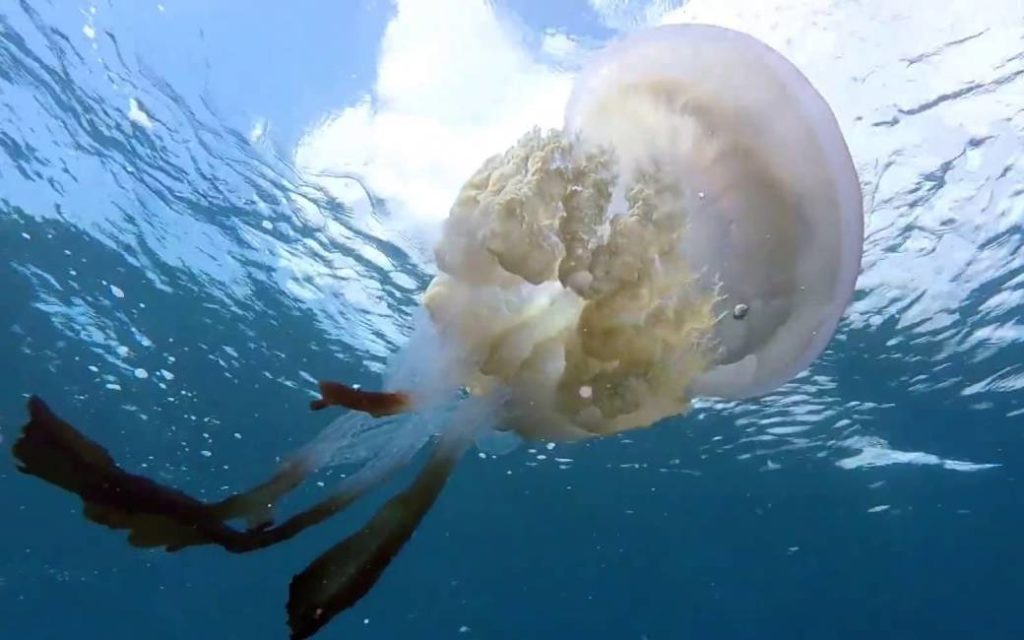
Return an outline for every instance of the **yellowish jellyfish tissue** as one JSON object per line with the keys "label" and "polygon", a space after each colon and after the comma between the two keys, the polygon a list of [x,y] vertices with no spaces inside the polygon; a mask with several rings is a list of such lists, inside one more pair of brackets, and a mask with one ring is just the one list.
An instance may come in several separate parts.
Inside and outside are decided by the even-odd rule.
{"label": "yellowish jellyfish tissue", "polygon": [[528,132],[511,148],[486,160],[456,196],[436,251],[438,274],[425,293],[424,304],[442,339],[460,347],[464,383],[474,394],[504,388],[515,404],[506,426],[526,437],[571,439],[643,427],[686,411],[694,396],[745,398],[771,392],[805,369],[826,348],[852,295],[864,242],[861,188],[843,136],[829,106],[796,67],[760,41],[742,33],[706,25],[674,25],[638,31],[597,54],[582,71],[570,99],[563,130]]}

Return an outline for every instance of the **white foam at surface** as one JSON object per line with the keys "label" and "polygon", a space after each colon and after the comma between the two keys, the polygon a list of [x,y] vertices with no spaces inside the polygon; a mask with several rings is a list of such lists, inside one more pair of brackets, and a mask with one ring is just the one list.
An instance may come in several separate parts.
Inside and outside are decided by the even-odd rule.
{"label": "white foam at surface", "polygon": [[129,106],[128,117],[130,121],[138,125],[147,129],[151,129],[153,127],[153,123],[149,115],[142,109],[141,105],[135,97],[129,99]]}
{"label": "white foam at surface", "polygon": [[948,470],[966,472],[980,471],[995,468],[1001,465],[993,463],[978,463],[942,458],[936,455],[923,452],[911,452],[895,450],[889,447],[888,443],[882,439],[865,436],[856,436],[838,444],[848,448],[861,450],[857,454],[837,461],[836,465],[844,469],[872,468],[897,464],[927,465],[938,466]]}

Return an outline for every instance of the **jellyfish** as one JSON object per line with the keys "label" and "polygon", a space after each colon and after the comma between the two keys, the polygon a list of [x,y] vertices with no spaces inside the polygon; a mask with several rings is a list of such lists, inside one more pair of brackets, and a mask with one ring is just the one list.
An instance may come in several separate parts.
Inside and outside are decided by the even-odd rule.
{"label": "jellyfish", "polygon": [[[87,519],[127,533],[131,545],[176,550],[214,544],[232,553],[247,553],[283,542],[337,514],[414,462],[421,451],[430,449],[413,481],[383,504],[363,526],[321,555],[290,581],[287,609],[291,638],[308,638],[368,593],[434,504],[459,460],[471,446],[507,447],[521,440],[576,441],[650,427],[686,413],[696,397],[746,399],[772,392],[808,367],[826,348],[853,293],[863,245],[862,195],[850,155],[830,106],[793,64],[765,44],[743,33],[709,25],[689,24],[640,29],[599,52],[582,68],[567,105],[563,129],[526,131],[512,147],[485,160],[455,197],[435,252],[437,273],[425,291],[410,339],[390,358],[380,391],[365,391],[337,381],[322,381],[310,410],[343,412],[261,484],[216,502],[205,502],[120,467],[106,451],[34,396],[28,400],[29,418],[13,448],[20,469],[81,497]],[[281,521],[275,517],[283,498],[315,470],[340,465],[352,470],[325,499]]]}

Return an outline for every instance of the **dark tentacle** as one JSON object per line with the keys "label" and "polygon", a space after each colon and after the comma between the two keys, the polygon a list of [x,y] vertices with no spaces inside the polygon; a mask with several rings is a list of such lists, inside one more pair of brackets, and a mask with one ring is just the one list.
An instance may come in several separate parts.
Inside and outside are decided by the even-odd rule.
{"label": "dark tentacle", "polygon": [[[107,450],[55,414],[42,399],[34,396],[28,400],[29,419],[13,447],[19,470],[80,496],[85,517],[94,522],[129,532],[128,541],[136,547],[163,547],[172,552],[191,546],[214,544],[234,553],[244,553],[278,544],[327,519],[384,482],[399,469],[395,466],[363,482],[350,485],[274,527],[266,517],[275,502],[299,485],[312,470],[300,461],[288,463],[268,480],[250,490],[214,503],[205,503],[185,493],[120,468]],[[339,613],[353,606],[373,587],[432,507],[460,458],[472,441],[472,428],[458,427],[445,432],[422,470],[408,488],[385,503],[364,527],[327,551],[291,580],[287,609],[292,639],[309,638]],[[407,409],[409,399],[403,394],[374,394],[347,388],[343,402],[329,402],[377,415],[388,415]],[[226,523],[235,518],[246,518],[255,525],[241,531]],[[320,385],[333,400],[338,400],[337,387]]]}
{"label": "dark tentacle", "polygon": [[[104,448],[55,414],[43,400],[34,396],[28,400],[29,420],[13,447],[19,470],[78,495],[84,503],[83,513],[87,519],[116,530],[128,530],[130,544],[139,547],[162,547],[171,552],[194,546],[214,544],[234,553],[245,553],[268,547],[290,539],[336,514],[387,479],[387,474],[364,486],[342,490],[275,526],[270,526],[269,513],[277,501],[300,484],[311,470],[299,460],[286,464],[268,480],[254,488],[215,503],[205,503],[181,491],[122,469]],[[247,530],[239,530],[226,523],[235,518],[247,518],[251,524]]]}
{"label": "dark tentacle", "polygon": [[436,500],[460,458],[472,441],[472,430],[465,428],[458,428],[444,434],[421,471],[408,488],[386,502],[362,528],[321,555],[303,571],[295,576],[290,584],[287,608],[292,640],[300,640],[311,637],[339,613],[351,607],[369,592],[414,532]]}

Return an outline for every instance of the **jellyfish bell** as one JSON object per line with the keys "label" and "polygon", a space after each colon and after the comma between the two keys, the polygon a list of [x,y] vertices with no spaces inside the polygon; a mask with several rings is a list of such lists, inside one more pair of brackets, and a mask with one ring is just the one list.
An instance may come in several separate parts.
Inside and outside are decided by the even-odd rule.
{"label": "jellyfish bell", "polygon": [[[739,398],[771,391],[805,368],[825,348],[851,295],[863,240],[859,184],[841,133],[826,103],[789,61],[752,37],[715,27],[688,25],[641,30],[596,55],[578,78],[562,130],[526,132],[514,146],[485,160],[457,194],[436,248],[437,274],[425,292],[411,337],[389,360],[382,391],[366,391],[338,382],[321,382],[311,410],[348,409],[263,483],[218,502],[205,502],[121,468],[109,454],[35,397],[29,401],[30,420],[13,446],[19,469],[80,496],[88,519],[127,532],[133,545],[173,550],[213,544],[238,554],[282,543],[331,517],[390,478],[433,442],[432,450],[413,482],[386,502],[364,526],[319,556],[290,582],[287,610],[292,639],[308,638],[369,591],[432,506],[461,455],[480,437],[574,440],[642,428],[683,413],[698,394]],[[328,497],[278,524],[272,508],[315,470],[338,465],[349,471]],[[248,521],[243,531],[230,524],[239,518]]]}
{"label": "jellyfish bell", "polygon": [[437,251],[438,273],[423,302],[441,332],[471,355],[466,377],[480,390],[503,386],[519,401],[506,426],[527,437],[572,439],[642,427],[684,412],[695,395],[744,398],[771,392],[808,366],[827,345],[853,292],[863,241],[862,198],[852,160],[832,111],[799,70],[777,52],[747,34],[707,25],[673,25],[639,31],[597,54],[583,70],[571,94],[563,132],[530,132],[506,153],[491,157],[463,187],[447,220]]}
{"label": "jellyfish bell", "polygon": [[840,128],[826,101],[790,61],[761,41],[743,33],[712,25],[678,24],[642,30],[610,46],[590,60],[575,85],[566,113],[566,129],[593,143],[613,146],[626,167],[655,159],[672,169],[688,193],[683,253],[706,287],[717,287],[715,338],[717,350],[713,365],[692,382],[692,394],[741,399],[773,391],[807,367],[826,348],[853,293],[863,247],[863,208],[860,183]]}

